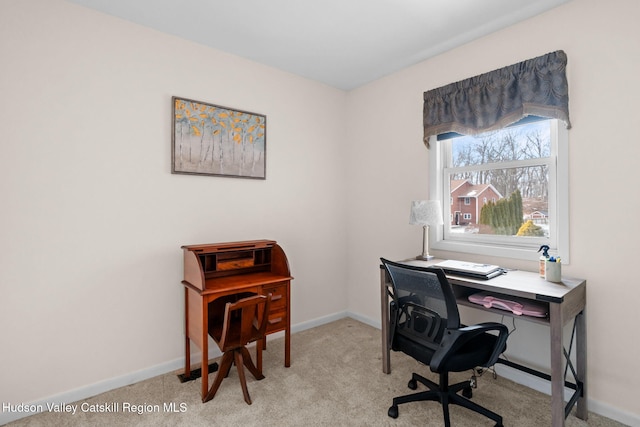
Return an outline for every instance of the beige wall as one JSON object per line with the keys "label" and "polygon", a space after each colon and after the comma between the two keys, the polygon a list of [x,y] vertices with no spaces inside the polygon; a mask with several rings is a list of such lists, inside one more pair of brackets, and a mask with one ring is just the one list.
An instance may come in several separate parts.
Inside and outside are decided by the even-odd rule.
{"label": "beige wall", "polygon": [[[352,161],[347,180],[349,184],[349,265],[348,269],[350,310],[373,318],[378,315],[377,295],[370,290],[378,277],[378,257],[383,256],[396,259],[418,255],[421,245],[421,230],[408,224],[410,200],[428,198],[428,152],[421,144],[421,112],[423,91],[559,49],[567,52],[572,128],[570,132],[570,221],[571,265],[565,265],[564,274],[588,278],[588,322],[589,396],[595,403],[591,406],[602,412],[621,411],[640,424],[640,414],[637,403],[637,384],[640,380],[637,362],[640,344],[636,338],[640,292],[635,279],[640,234],[634,222],[625,222],[626,214],[640,211],[640,203],[637,194],[637,160],[640,156],[640,146],[637,142],[637,120],[640,86],[635,83],[640,71],[640,30],[636,20],[640,13],[640,2],[633,0],[575,0],[549,12],[418,64],[349,93],[348,114],[351,126],[348,130],[349,147]],[[509,352],[513,358],[548,367],[547,329],[519,321],[517,331],[510,339]],[[536,264],[488,257],[478,259],[535,271]]]}
{"label": "beige wall", "polygon": [[[179,365],[183,350],[180,244],[261,238],[278,239],[289,256],[294,279],[292,322],[299,326],[347,312],[371,323],[379,322],[378,257],[403,258],[417,254],[421,244],[421,231],[408,223],[409,201],[428,197],[428,152],[421,144],[422,91],[561,48],[568,54],[571,113],[570,154],[571,263],[564,273],[588,279],[589,393],[596,411],[640,424],[635,385],[640,379],[634,362],[640,346],[635,339],[636,306],[640,293],[632,278],[639,232],[619,219],[640,210],[636,192],[634,163],[639,156],[634,123],[640,89],[634,83],[640,68],[639,31],[635,18],[640,15],[640,4],[634,0],[575,0],[564,6],[347,93],[58,0],[3,0],[0,4],[0,147],[0,195],[3,208],[0,212],[0,320],[3,344],[0,395],[1,402],[34,402],[125,377],[155,366],[160,370]],[[176,95],[267,114],[267,181],[170,175],[170,96]],[[511,357],[545,367],[548,344],[545,328],[520,322],[510,344]],[[485,257],[489,261],[535,270],[535,264]],[[629,120],[614,119],[627,108]]]}
{"label": "beige wall", "polygon": [[[0,317],[2,348],[0,368],[0,402],[31,402],[156,366],[177,368],[183,353],[182,245],[262,238],[276,239],[288,254],[294,280],[292,294],[292,320],[295,325],[346,311],[346,230],[344,132],[345,92],[166,35],[60,0],[1,1],[0,6],[0,147],[0,239]],[[267,180],[171,175],[171,95],[181,96],[267,115]]]}

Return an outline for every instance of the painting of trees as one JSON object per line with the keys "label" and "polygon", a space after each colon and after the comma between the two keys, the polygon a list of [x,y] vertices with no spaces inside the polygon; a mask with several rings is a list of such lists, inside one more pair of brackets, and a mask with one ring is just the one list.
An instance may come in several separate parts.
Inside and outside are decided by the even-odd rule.
{"label": "painting of trees", "polygon": [[173,97],[172,173],[179,173],[228,176],[264,179],[266,170],[266,116],[186,99]]}

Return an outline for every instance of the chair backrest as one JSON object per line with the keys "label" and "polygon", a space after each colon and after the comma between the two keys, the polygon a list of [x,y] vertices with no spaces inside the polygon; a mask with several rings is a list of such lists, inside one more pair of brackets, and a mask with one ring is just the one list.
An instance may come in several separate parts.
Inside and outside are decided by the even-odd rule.
{"label": "chair backrest", "polygon": [[244,298],[232,303],[228,302],[225,307],[225,312],[219,346],[223,352],[244,346],[249,343],[263,338],[266,330],[271,299],[271,294],[266,295],[255,295]]}
{"label": "chair backrest", "polygon": [[392,298],[390,314],[392,337],[396,334],[403,335],[424,345],[431,348],[436,348],[441,341],[445,328],[456,329],[460,327],[460,321],[458,309],[453,291],[443,271],[439,268],[419,267],[394,262],[381,258],[383,264],[390,277],[392,285]]}

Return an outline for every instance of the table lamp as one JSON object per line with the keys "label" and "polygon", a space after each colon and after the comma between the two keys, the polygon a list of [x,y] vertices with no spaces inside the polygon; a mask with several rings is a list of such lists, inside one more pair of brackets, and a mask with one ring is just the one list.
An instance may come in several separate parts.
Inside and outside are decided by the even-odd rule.
{"label": "table lamp", "polygon": [[422,254],[417,256],[416,259],[427,260],[434,258],[433,256],[429,255],[428,248],[428,233],[430,225],[443,225],[443,220],[442,211],[440,202],[437,200],[421,200],[419,201],[412,201],[410,217],[410,225],[423,225],[423,249]]}

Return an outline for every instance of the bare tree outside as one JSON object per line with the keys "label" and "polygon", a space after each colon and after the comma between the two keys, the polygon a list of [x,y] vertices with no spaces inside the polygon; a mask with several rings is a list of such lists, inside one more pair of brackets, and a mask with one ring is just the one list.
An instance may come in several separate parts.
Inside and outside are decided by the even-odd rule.
{"label": "bare tree outside", "polygon": [[[452,172],[449,176],[451,181],[460,180],[467,180],[474,185],[486,184],[492,186],[506,199],[516,194],[522,201],[522,224],[529,220],[539,223],[544,227],[548,222],[547,218],[549,197],[549,166],[544,162],[551,155],[551,133],[548,121],[539,121],[483,134],[476,136],[460,136],[451,140],[451,154]],[[477,227],[473,232],[494,234],[497,230],[485,227]],[[506,226],[505,230],[511,230],[505,234],[515,235],[518,230]],[[488,201],[477,201],[482,205]]]}

